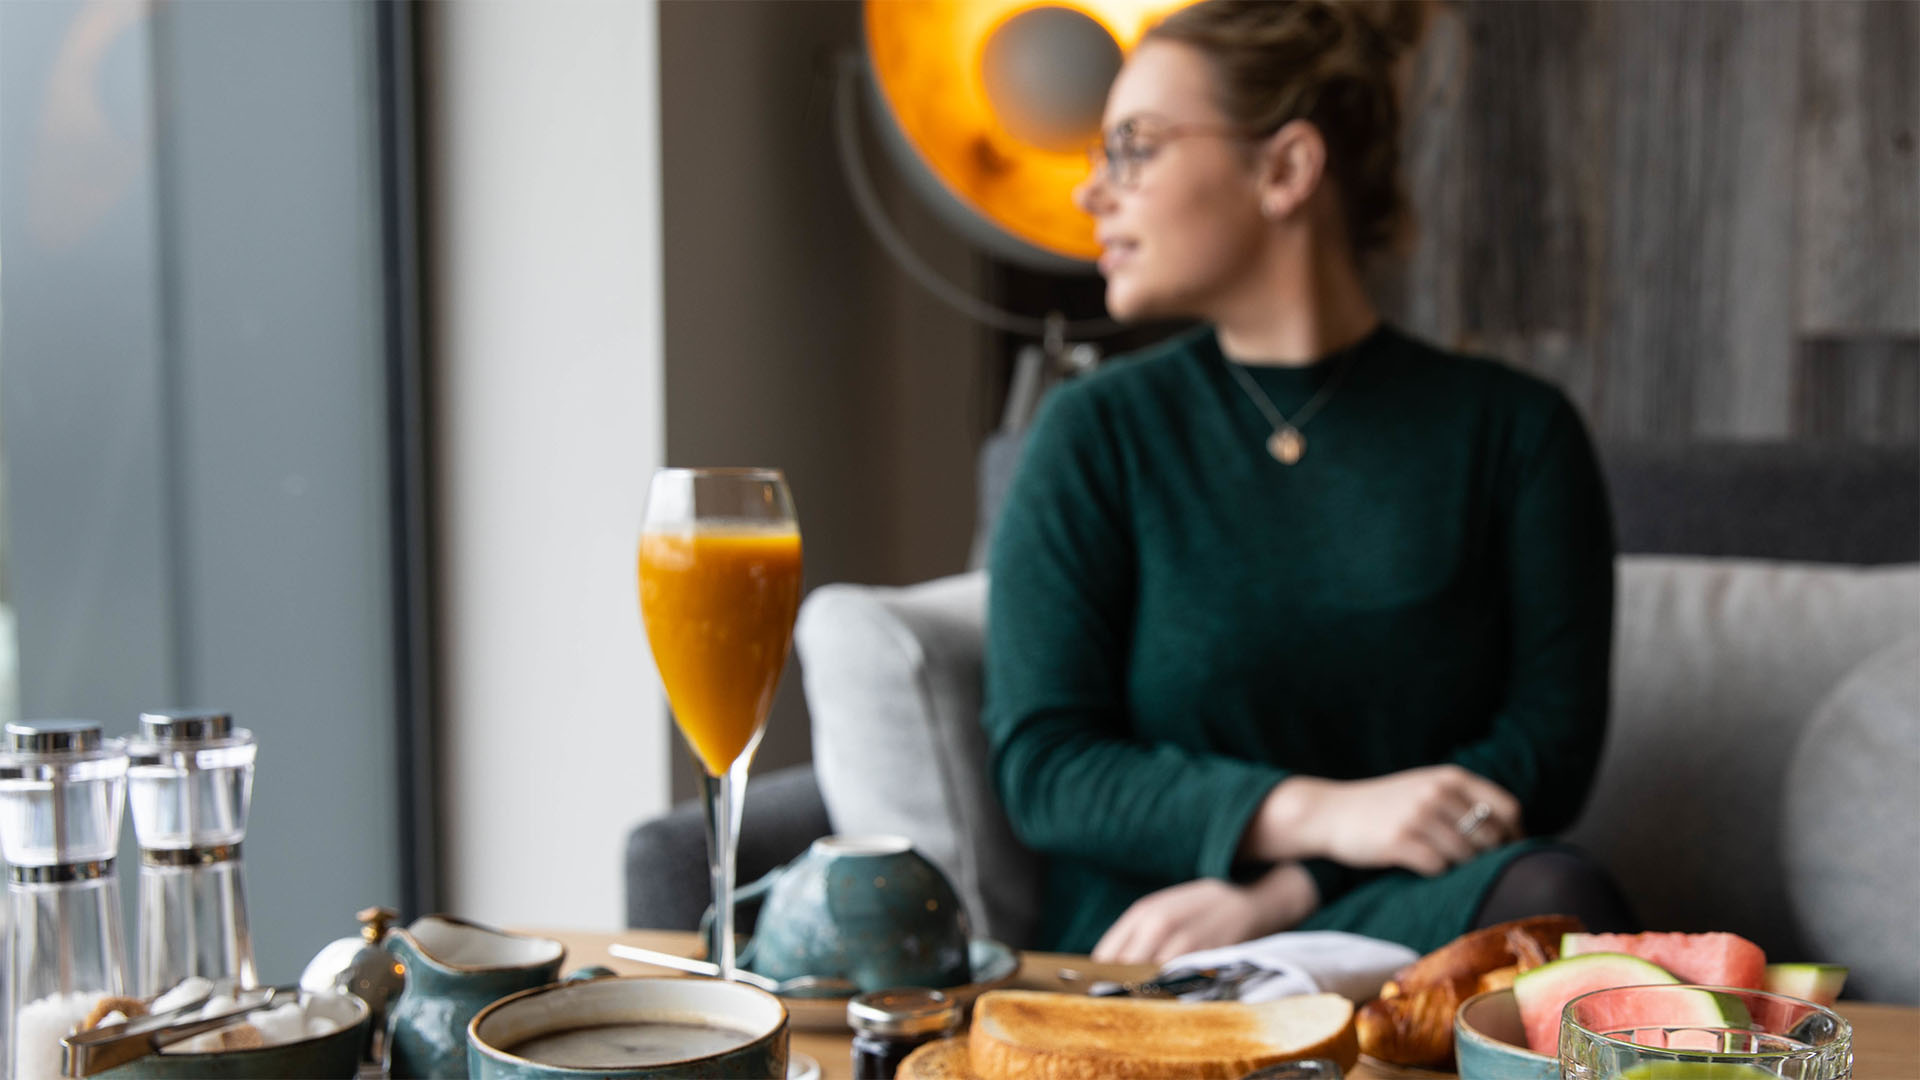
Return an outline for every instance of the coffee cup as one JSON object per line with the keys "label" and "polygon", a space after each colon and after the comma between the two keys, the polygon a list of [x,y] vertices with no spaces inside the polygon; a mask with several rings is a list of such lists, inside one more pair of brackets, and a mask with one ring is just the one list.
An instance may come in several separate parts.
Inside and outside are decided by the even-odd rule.
{"label": "coffee cup", "polygon": [[970,978],[968,917],[951,882],[903,836],[833,836],[816,840],[806,853],[736,895],[741,902],[760,902],[754,935],[740,956],[743,966],[777,980],[809,975],[848,979],[864,991],[907,986],[942,988],[966,984]]}
{"label": "coffee cup", "polygon": [[562,983],[528,990],[493,1003],[477,1014],[467,1028],[469,1074],[475,1080],[578,1080],[581,1076],[618,1080],[673,1080],[727,1076],[785,1077],[789,1053],[788,1014],[777,997],[752,987],[709,979],[646,977],[614,977]]}

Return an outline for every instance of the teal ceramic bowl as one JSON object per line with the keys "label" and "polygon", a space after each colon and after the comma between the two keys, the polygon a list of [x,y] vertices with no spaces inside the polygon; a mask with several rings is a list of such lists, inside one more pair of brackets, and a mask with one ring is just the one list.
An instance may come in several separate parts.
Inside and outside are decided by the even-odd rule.
{"label": "teal ceramic bowl", "polygon": [[[353,1080],[359,1068],[360,1055],[369,1035],[370,1013],[364,1001],[352,995],[331,995],[351,1016],[341,1028],[333,1032],[271,1047],[203,1053],[165,1053],[150,1055],[97,1075],[114,1080]],[[301,993],[302,1002],[310,1001],[312,995]]]}
{"label": "teal ceramic bowl", "polygon": [[[539,987],[503,999],[484,1008],[468,1026],[469,1074],[472,1080],[708,1080],[725,1077],[785,1077],[789,1059],[789,1014],[776,996],[749,986],[705,978],[637,976],[594,979]],[[592,1064],[592,1053],[582,1051],[578,1064],[556,1064],[534,1046],[554,1046],[553,1036],[618,1027],[613,1039],[623,1046],[646,1045],[652,1056],[645,1064]],[[712,1040],[713,1028],[726,1034]],[[688,1026],[707,1029],[688,1034]]]}
{"label": "teal ceramic bowl", "polygon": [[1454,1022],[1457,1067],[1460,1080],[1561,1080],[1558,1058],[1536,1053],[1528,1049],[1516,1002],[1510,988],[1479,993],[1465,1001],[1456,1012]]}

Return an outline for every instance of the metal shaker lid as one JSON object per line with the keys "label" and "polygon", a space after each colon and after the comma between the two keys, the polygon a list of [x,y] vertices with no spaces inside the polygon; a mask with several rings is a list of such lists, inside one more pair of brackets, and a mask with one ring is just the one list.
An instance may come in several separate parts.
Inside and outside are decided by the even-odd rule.
{"label": "metal shaker lid", "polygon": [[143,740],[163,745],[218,740],[230,737],[233,731],[232,717],[228,712],[202,709],[172,709],[142,712],[139,718]]}
{"label": "metal shaker lid", "polygon": [[8,722],[5,726],[4,749],[10,754],[51,754],[81,752],[100,749],[103,730],[98,722],[79,719],[38,719]]}

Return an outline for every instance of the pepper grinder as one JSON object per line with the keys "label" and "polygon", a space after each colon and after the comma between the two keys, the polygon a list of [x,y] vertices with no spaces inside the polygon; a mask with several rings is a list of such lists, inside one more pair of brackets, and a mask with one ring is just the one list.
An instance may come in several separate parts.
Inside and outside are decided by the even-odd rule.
{"label": "pepper grinder", "polygon": [[124,952],[115,861],[125,797],[128,758],[122,741],[103,738],[98,723],[82,720],[34,720],[6,723],[0,745],[0,847],[7,861],[8,943],[10,956],[6,1000],[6,1072],[16,1080],[60,1075],[60,1040],[103,996],[124,993]]}
{"label": "pepper grinder", "polygon": [[248,988],[258,985],[247,915],[241,846],[246,830],[257,746],[250,731],[235,727],[226,712],[182,709],[142,713],[140,734],[129,741],[129,798],[140,849],[138,924],[139,938],[138,988],[143,997],[161,994],[191,975]]}

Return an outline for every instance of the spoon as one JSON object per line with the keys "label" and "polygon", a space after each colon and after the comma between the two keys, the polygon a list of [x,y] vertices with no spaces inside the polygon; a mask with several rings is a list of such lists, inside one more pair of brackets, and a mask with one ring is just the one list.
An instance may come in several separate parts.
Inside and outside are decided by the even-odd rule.
{"label": "spoon", "polygon": [[[807,975],[777,980],[737,967],[734,976],[735,980],[781,996],[827,997],[836,996],[849,996],[859,991],[858,985],[839,977]],[[709,962],[623,944],[609,944],[609,952],[615,956],[695,974],[718,977],[719,967]]]}

